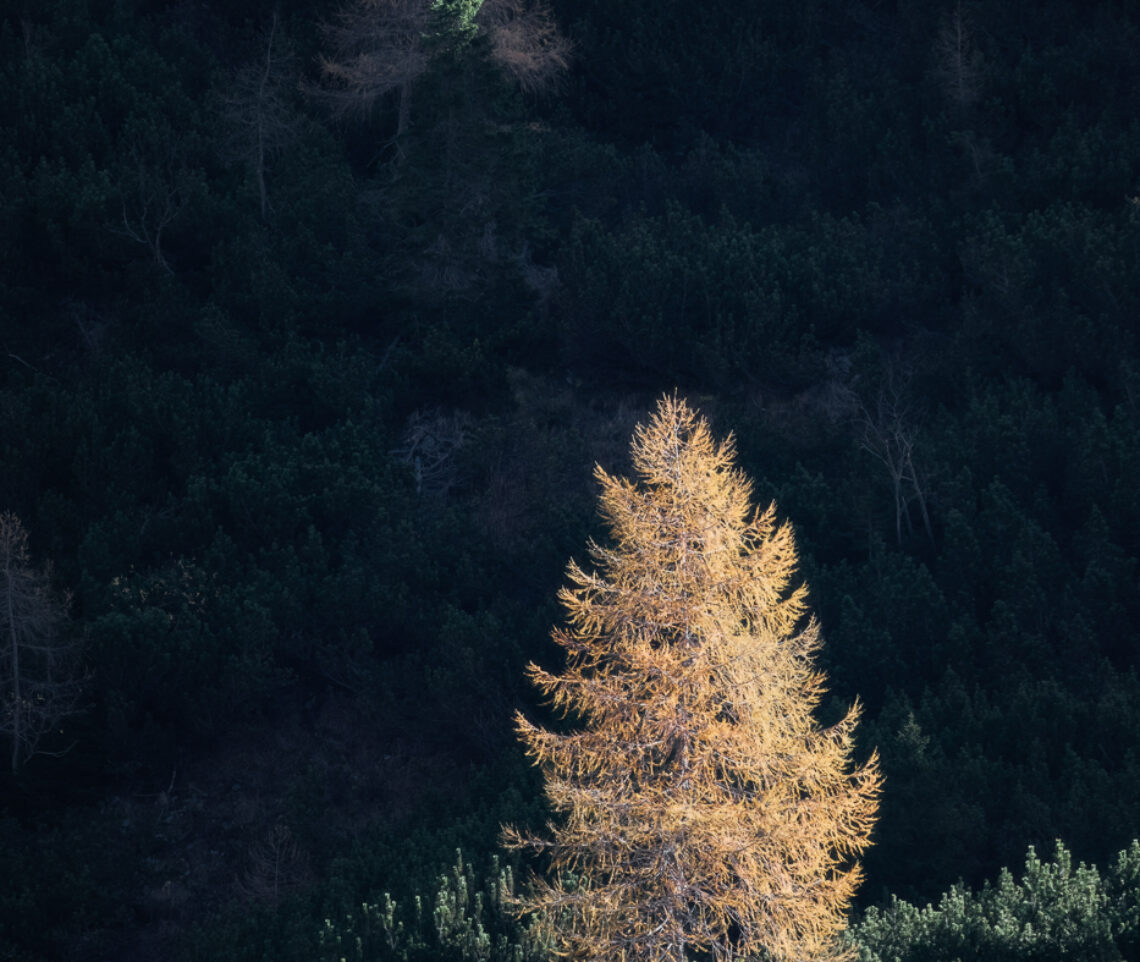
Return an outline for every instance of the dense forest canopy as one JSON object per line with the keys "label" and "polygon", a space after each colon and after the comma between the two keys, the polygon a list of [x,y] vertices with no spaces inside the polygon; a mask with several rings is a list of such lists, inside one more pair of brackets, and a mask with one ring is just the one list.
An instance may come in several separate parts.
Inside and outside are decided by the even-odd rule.
{"label": "dense forest canopy", "polygon": [[[595,534],[593,465],[626,472],[626,440],[658,395],[679,388],[738,443],[742,466],[792,523],[825,642],[826,724],[858,696],[865,706],[857,757],[882,757],[883,805],[852,934],[868,957],[954,958],[973,931],[991,958],[1060,957],[1023,930],[1083,932],[1063,945],[1072,958],[1129,956],[1137,944],[1140,735],[1139,623],[1140,465],[1140,12],[1132,3],[708,0],[698,8],[672,0],[303,0],[234,4],[204,0],[45,0],[0,11],[0,515],[26,535],[18,568],[62,607],[52,626],[68,709],[4,775],[0,796],[0,958],[297,960],[359,952],[359,958],[520,958],[542,952],[498,904],[526,866],[492,862],[500,823],[542,825],[541,786],[511,736],[512,711],[544,717],[522,669],[558,663],[549,639],[564,562]],[[10,619],[0,649],[0,676],[45,685],[46,661],[19,661]]]}

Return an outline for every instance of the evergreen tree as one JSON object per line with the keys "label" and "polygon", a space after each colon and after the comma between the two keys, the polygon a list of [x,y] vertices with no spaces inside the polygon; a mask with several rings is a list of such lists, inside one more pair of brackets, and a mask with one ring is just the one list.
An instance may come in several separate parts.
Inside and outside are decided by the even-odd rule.
{"label": "evergreen tree", "polygon": [[967,959],[983,959],[989,962],[1109,962],[1135,958],[1140,889],[1136,884],[1140,867],[1140,843],[1133,841],[1104,873],[1082,862],[1075,866],[1070,851],[1058,839],[1053,860],[1044,862],[1030,845],[1020,879],[1004,868],[995,883],[987,881],[978,891],[959,883],[943,894],[937,905],[918,906],[894,896],[886,908],[869,908],[863,920],[851,928],[847,938],[858,947],[860,962],[956,962]]}
{"label": "evergreen tree", "polygon": [[665,397],[647,426],[639,426],[631,449],[640,484],[596,470],[602,486],[601,509],[613,532],[614,547],[591,544],[597,574],[569,565],[570,585],[559,594],[568,612],[568,628],[554,630],[554,641],[567,652],[567,669],[558,676],[531,664],[528,674],[557,708],[582,720],[581,730],[562,734],[537,727],[519,715],[516,724],[529,753],[545,771],[547,800],[564,819],[543,838],[507,829],[506,844],[549,851],[553,881],[539,881],[520,908],[538,913],[566,954],[578,959],[680,962],[694,958],[727,960],[759,953],[781,960],[842,956],[837,937],[862,871],[847,859],[868,847],[881,783],[876,758],[852,768],[851,755],[858,705],[833,727],[820,727],[814,716],[825,682],[812,663],[820,644],[819,626],[807,613],[805,586],[791,588],[797,555],[791,526],[776,522],[774,505],[761,512],[750,505],[751,484],[734,465],[734,441],[715,442],[706,423],[678,398]]}

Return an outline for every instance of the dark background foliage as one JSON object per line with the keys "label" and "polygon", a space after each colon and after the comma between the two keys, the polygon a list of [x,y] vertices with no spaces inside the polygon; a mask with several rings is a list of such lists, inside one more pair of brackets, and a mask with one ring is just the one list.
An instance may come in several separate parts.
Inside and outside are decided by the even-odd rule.
{"label": "dark background foliage", "polygon": [[[862,751],[879,748],[888,782],[861,907],[878,906],[855,932],[866,953],[1039,958],[1023,928],[1073,916],[1072,958],[1135,952],[1136,839],[1140,827],[1140,683],[1137,678],[1140,433],[1140,14],[1130,4],[867,2],[555,0],[554,13],[575,46],[570,70],[552,90],[522,94],[495,68],[486,36],[468,37],[417,79],[407,130],[396,140],[392,98],[357,118],[333,118],[322,99],[318,57],[337,4],[50,0],[0,13],[0,510],[16,512],[70,603],[71,629],[85,647],[83,708],[20,773],[0,780],[0,959],[310,959],[362,933],[362,958],[520,958],[539,951],[496,909],[498,824],[542,820],[539,786],[509,731],[512,709],[544,713],[522,681],[525,662],[554,658],[546,639],[565,562],[597,534],[592,464],[623,471],[630,431],[662,392],[677,388],[739,442],[742,465],[796,527],[826,646],[834,713],[858,695],[866,705]],[[1008,920],[1051,877],[1051,921]],[[1021,883],[997,873],[1064,839],[1057,863],[1030,863]],[[251,115],[273,125],[260,161],[250,153]],[[914,914],[958,882],[934,917]]]}

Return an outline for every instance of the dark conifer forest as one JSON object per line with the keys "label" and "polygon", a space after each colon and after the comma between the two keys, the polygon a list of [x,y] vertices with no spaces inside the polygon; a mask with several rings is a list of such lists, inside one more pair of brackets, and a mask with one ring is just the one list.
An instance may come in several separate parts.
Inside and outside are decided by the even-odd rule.
{"label": "dark conifer forest", "polygon": [[829,683],[821,724],[863,703],[857,759],[881,756],[882,808],[847,938],[863,961],[1140,959],[1140,99],[1140,6],[1130,0],[703,0],[41,0],[0,4],[0,589],[0,960],[89,962],[538,962],[546,950],[504,903],[538,864],[499,848],[500,825],[544,826],[542,784],[511,729],[516,708],[542,725],[562,725],[525,680],[525,664],[560,665],[551,637],[567,562],[603,536],[593,465],[626,475],[630,434],[662,395],[676,391],[737,442],[740,466],[794,526]]}

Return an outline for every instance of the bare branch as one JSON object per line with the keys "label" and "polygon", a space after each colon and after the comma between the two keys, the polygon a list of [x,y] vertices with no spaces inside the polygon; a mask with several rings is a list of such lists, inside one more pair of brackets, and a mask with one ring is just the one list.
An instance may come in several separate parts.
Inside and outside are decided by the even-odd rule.
{"label": "bare branch", "polygon": [[286,824],[278,822],[256,842],[250,846],[248,856],[249,862],[247,870],[237,882],[237,889],[249,899],[266,902],[274,907],[278,905],[282,897],[306,882],[309,877],[308,857]]}
{"label": "bare branch", "polygon": [[246,166],[257,188],[262,221],[267,220],[270,209],[267,185],[267,177],[274,160],[296,140],[302,119],[290,102],[286,92],[294,85],[292,50],[279,34],[279,15],[275,10],[264,40],[264,52],[258,60],[240,69],[234,77],[228,91],[222,98],[222,113],[232,132],[228,146],[230,155]]}
{"label": "bare branch", "polygon": [[39,748],[42,738],[58,730],[59,723],[75,713],[82,682],[78,673],[77,646],[63,638],[68,600],[52,590],[48,572],[32,568],[27,546],[27,534],[18,518],[9,512],[0,514],[0,732],[9,740],[11,769],[15,773],[34,754],[61,754]]}
{"label": "bare branch", "polygon": [[412,468],[418,494],[444,495],[455,483],[456,470],[455,455],[469,437],[469,418],[461,412],[453,414],[414,412],[409,421],[402,446],[390,452]]}
{"label": "bare branch", "polygon": [[397,136],[402,135],[408,126],[412,86],[428,68],[429,56],[424,44],[424,36],[429,24],[432,7],[430,0],[356,0],[341,10],[332,22],[324,25],[322,29],[332,51],[331,55],[321,57],[320,63],[324,84],[317,94],[339,116],[367,117],[372,114],[379,102],[391,94],[397,98]]}
{"label": "bare branch", "polygon": [[972,20],[959,1],[953,11],[943,22],[939,30],[934,47],[934,73],[950,103],[959,110],[964,110],[978,101],[985,78],[985,69],[981,53],[976,44]]}
{"label": "bare branch", "polygon": [[913,532],[910,505],[917,503],[927,537],[933,542],[933,533],[928,510],[924,479],[915,462],[914,453],[917,431],[906,395],[911,373],[894,363],[888,363],[885,381],[872,403],[851,390],[858,407],[855,423],[858,444],[886,468],[892,489],[895,509],[896,542],[902,544],[904,525],[908,534]]}
{"label": "bare branch", "polygon": [[134,150],[134,176],[123,183],[120,187],[122,229],[115,231],[147,248],[158,266],[166,273],[172,274],[173,270],[167,260],[163,248],[163,233],[181,212],[184,202],[179,189],[180,170],[172,148],[160,163],[147,162],[142,150]]}
{"label": "bare branch", "polygon": [[540,0],[485,0],[480,12],[480,21],[485,23],[490,37],[494,62],[528,94],[546,93],[556,88],[569,65],[572,48],[571,41],[560,31],[550,7]]}

